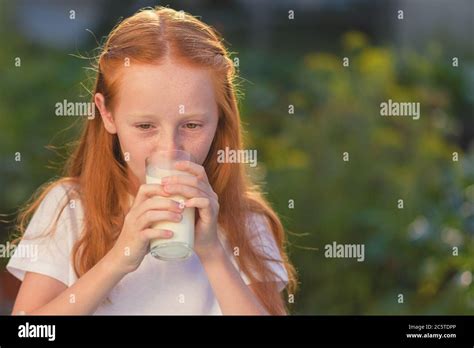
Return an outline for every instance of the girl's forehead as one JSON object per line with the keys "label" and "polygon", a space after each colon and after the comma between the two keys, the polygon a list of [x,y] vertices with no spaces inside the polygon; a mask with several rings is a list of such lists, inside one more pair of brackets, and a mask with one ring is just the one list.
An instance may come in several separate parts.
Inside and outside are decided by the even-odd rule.
{"label": "girl's forehead", "polygon": [[136,107],[162,109],[161,111],[172,110],[179,110],[183,113],[192,109],[197,111],[208,109],[210,105],[215,104],[215,97],[214,84],[209,71],[204,68],[200,68],[168,62],[167,63],[158,65],[137,65],[128,67],[124,67],[120,79],[118,95],[118,103],[123,107],[138,108]]}
{"label": "girl's forehead", "polygon": [[121,69],[121,79],[125,87],[130,86],[137,88],[138,87],[144,88],[148,86],[156,87],[161,87],[160,90],[181,89],[191,88],[198,90],[212,85],[212,81],[211,74],[208,69],[175,63],[167,62],[165,64],[153,65],[138,64]]}

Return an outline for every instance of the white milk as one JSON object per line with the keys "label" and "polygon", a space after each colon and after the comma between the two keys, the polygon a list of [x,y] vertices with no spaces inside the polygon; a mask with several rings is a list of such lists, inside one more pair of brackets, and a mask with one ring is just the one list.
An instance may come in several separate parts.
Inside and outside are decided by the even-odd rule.
{"label": "white milk", "polygon": [[[166,229],[174,232],[173,237],[169,238],[152,240],[150,244],[150,249],[153,256],[165,260],[184,259],[191,256],[194,243],[195,207],[185,208],[182,214],[184,218],[179,222],[160,221],[151,226],[156,229]],[[153,176],[146,175],[146,184],[161,184],[161,178],[166,176],[177,175],[190,175],[189,173],[176,170],[153,168]],[[167,197],[178,202],[184,202],[186,198],[180,195],[172,195]]]}

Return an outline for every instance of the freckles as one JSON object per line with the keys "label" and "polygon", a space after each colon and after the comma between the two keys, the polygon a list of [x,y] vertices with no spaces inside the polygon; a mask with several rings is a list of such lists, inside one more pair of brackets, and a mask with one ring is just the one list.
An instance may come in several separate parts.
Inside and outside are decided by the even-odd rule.
{"label": "freckles", "polygon": [[126,139],[127,142],[121,143],[121,148],[123,155],[124,159],[129,167],[134,168],[140,169],[141,163],[145,163],[145,159],[150,151],[149,150],[146,142],[142,139],[138,139],[132,138],[134,139]]}
{"label": "freckles", "polygon": [[146,168],[145,159],[143,152],[131,152],[130,155],[130,160],[126,162],[126,165],[136,178],[138,178],[141,184],[145,183]]}
{"label": "freckles", "polygon": [[187,146],[186,146],[199,163],[197,164],[202,164],[207,156],[211,145],[213,140],[213,133],[207,132],[202,134],[197,138],[187,143]]}

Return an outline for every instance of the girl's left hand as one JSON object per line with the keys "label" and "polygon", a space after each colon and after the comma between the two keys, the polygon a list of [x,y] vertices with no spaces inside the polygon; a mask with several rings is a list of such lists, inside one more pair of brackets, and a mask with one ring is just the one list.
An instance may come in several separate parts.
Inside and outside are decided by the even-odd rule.
{"label": "girl's left hand", "polygon": [[218,196],[213,190],[208,180],[205,170],[201,165],[188,161],[180,161],[175,163],[175,169],[189,173],[192,175],[175,175],[162,178],[161,182],[165,192],[181,195],[189,199],[185,201],[185,208],[192,207],[197,208],[197,220],[195,226],[195,235],[194,252],[201,258],[212,253],[219,245],[219,241],[217,235],[217,221],[219,210]]}

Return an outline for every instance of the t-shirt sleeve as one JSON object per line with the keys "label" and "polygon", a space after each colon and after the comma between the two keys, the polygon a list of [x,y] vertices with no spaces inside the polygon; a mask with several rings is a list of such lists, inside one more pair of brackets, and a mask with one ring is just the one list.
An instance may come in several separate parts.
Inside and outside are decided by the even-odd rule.
{"label": "t-shirt sleeve", "polygon": [[75,211],[78,207],[70,199],[67,193],[67,187],[63,184],[58,184],[46,195],[33,215],[21,240],[16,247],[6,267],[8,271],[23,282],[26,272],[34,272],[54,278],[69,286],[73,280],[72,271],[72,264],[70,257],[73,244],[78,232],[75,217]]}
{"label": "t-shirt sleeve", "polygon": [[[288,284],[288,274],[284,266],[282,258],[272,232],[265,216],[261,214],[251,213],[247,221],[252,245],[254,245],[259,253],[266,259],[266,262],[273,274],[271,275],[270,280],[278,283],[278,291],[282,291]],[[238,268],[234,255],[232,261],[238,270],[243,280],[247,285],[251,283],[251,281],[247,275]],[[261,281],[261,276],[254,271],[253,274],[257,279]]]}

